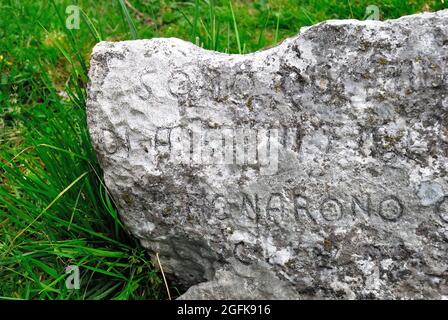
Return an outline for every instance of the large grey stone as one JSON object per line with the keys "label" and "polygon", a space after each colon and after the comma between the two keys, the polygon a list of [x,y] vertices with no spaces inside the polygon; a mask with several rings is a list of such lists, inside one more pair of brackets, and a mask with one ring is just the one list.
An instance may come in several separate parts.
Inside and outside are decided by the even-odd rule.
{"label": "large grey stone", "polygon": [[246,55],[230,55],[204,50],[179,38],[97,43],[92,54],[88,94],[88,125],[106,182],[127,228],[152,254],[159,253],[164,270],[179,287],[190,288],[182,298],[448,298],[448,10],[405,17],[391,21],[328,21],[302,30],[298,36],[286,40],[274,48]]}

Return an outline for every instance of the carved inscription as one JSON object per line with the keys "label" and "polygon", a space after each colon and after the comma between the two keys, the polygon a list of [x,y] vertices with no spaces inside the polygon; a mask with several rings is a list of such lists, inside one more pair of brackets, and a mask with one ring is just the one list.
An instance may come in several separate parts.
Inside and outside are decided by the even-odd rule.
{"label": "carved inscription", "polygon": [[[272,222],[272,217],[280,215],[285,217],[289,216],[295,223],[306,221],[316,224],[330,224],[345,221],[361,219],[367,221],[376,217],[376,221],[382,221],[386,223],[398,222],[408,213],[406,205],[397,195],[378,196],[374,202],[370,194],[360,195],[349,195],[345,197],[323,196],[319,200],[313,201],[299,193],[289,197],[280,192],[276,192],[266,195],[252,194],[243,192],[230,199],[221,194],[192,193],[178,194],[159,194],[152,197],[150,201],[165,208],[164,212],[171,214],[183,215],[184,212],[193,219],[208,222],[212,217],[222,221],[229,219],[233,219],[235,223],[254,223]],[[435,216],[443,222],[448,223],[448,196],[445,196],[441,201],[434,205]]]}

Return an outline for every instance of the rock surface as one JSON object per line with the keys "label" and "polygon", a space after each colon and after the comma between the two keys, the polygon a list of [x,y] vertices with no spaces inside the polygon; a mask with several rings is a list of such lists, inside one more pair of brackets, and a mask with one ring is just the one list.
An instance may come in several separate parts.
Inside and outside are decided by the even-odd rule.
{"label": "rock surface", "polygon": [[180,286],[189,289],[181,298],[291,299],[316,298],[362,299],[369,298],[448,298],[448,10],[385,21],[328,21],[302,30],[298,36],[286,40],[274,48],[246,55],[230,55],[204,50],[179,38],[97,43],[92,54],[88,95],[88,122],[93,143],[104,172],[104,178],[127,228],[152,253],[158,253],[165,272]]}

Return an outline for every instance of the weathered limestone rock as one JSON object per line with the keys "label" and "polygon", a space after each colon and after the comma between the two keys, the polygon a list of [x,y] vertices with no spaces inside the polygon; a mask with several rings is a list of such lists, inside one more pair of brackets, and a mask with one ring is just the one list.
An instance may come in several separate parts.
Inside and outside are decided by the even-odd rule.
{"label": "weathered limestone rock", "polygon": [[448,298],[448,10],[405,17],[392,21],[329,21],[301,30],[300,34],[271,49],[246,55],[229,55],[208,51],[179,39],[157,39],[98,44],[93,51],[88,92],[88,123],[94,145],[104,172],[105,181],[118,207],[122,219],[129,230],[152,253],[159,253],[165,272],[186,288],[193,286],[180,298]]}

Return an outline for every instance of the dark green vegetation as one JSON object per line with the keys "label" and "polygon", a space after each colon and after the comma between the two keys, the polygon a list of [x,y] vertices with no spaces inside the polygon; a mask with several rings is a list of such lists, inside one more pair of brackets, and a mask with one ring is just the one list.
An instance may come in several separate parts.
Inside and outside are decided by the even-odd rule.
{"label": "dark green vegetation", "polygon": [[[17,299],[159,299],[168,297],[161,275],[138,243],[126,234],[101,179],[101,172],[90,144],[85,117],[86,84],[89,55],[94,44],[101,40],[122,40],[136,38],[169,37],[173,36],[192,41],[206,48],[233,53],[245,53],[276,44],[286,37],[297,33],[300,27],[328,19],[365,18],[367,5],[374,4],[380,8],[382,20],[423,11],[434,11],[448,7],[448,0],[396,0],[366,1],[362,0],[252,1],[165,1],[159,0],[67,1],[1,0],[0,5],[0,269],[0,298]],[[78,265],[81,272],[81,290],[66,290],[64,268],[69,265]],[[65,29],[66,7],[74,3],[82,9],[79,30]],[[177,288],[171,287],[170,291],[175,297]]]}

